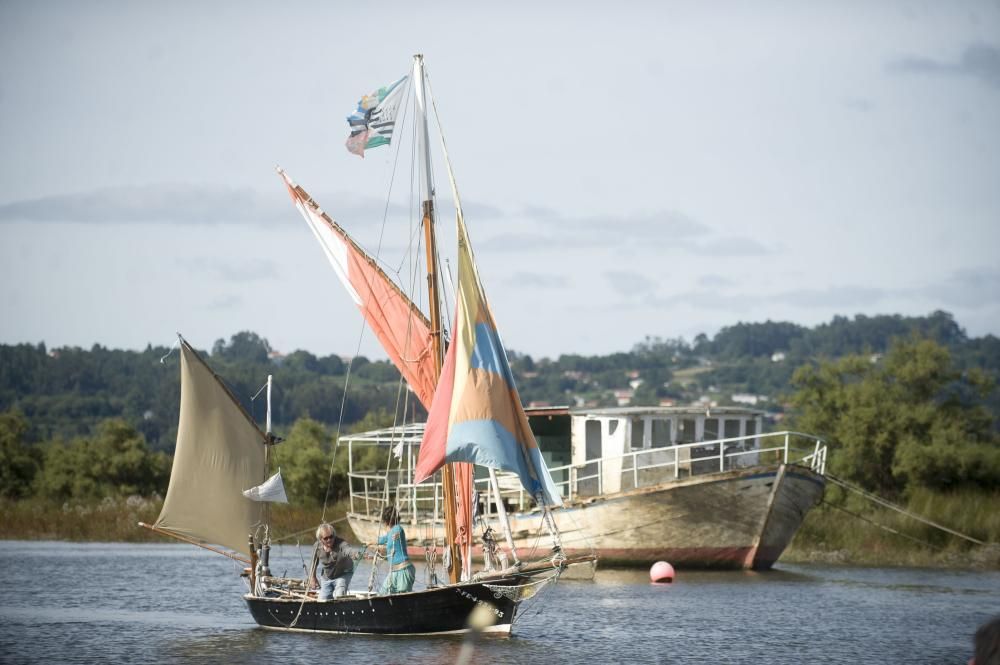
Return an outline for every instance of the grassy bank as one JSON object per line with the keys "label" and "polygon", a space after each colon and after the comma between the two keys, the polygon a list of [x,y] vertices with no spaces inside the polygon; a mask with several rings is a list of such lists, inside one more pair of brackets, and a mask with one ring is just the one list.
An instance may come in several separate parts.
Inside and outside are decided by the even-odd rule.
{"label": "grassy bank", "polygon": [[781,561],[800,562],[820,562],[857,565],[919,566],[1000,569],[1000,493],[965,490],[944,493],[921,490],[913,493],[905,507],[908,511],[988,544],[979,546],[890,509],[878,506],[856,495],[842,496],[842,489],[828,486],[824,503],[808,514],[800,530],[783,556]]}
{"label": "grassy bank", "polygon": [[[58,502],[41,499],[30,499],[19,501],[0,500],[0,539],[88,541],[101,542],[169,542],[170,538],[137,526],[138,521],[153,524],[159,514],[163,500],[135,497],[94,501],[76,501]],[[272,514],[272,533],[275,540],[295,544],[295,534],[303,542],[312,542],[312,532],[320,521],[323,508],[286,505],[274,506]],[[327,520],[332,521],[345,515],[347,503],[340,503],[327,508]],[[337,522],[337,530],[349,538],[353,537],[346,522]]]}
{"label": "grassy bank", "polygon": [[[781,561],[883,566],[919,566],[1000,569],[1000,494],[964,490],[950,493],[915,492],[906,506],[910,511],[991,545],[978,546],[853,495],[843,497],[839,488],[830,486],[824,503],[811,511]],[[73,501],[62,503],[43,500],[0,501],[0,539],[136,542],[169,542],[169,538],[136,526],[139,521],[154,523],[162,505],[159,499],[129,498],[87,502]],[[275,543],[292,545],[310,542],[323,510],[318,506],[275,505],[272,514],[272,536]],[[346,522],[341,520],[349,506],[344,501],[327,508],[327,521],[334,521],[340,534],[355,540]]]}

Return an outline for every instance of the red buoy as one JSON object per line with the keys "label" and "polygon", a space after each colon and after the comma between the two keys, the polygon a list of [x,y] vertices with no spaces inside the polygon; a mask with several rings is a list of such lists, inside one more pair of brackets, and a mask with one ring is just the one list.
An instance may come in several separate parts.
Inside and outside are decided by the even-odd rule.
{"label": "red buoy", "polygon": [[667,562],[663,561],[659,561],[654,563],[650,570],[650,578],[652,583],[661,584],[668,584],[674,582],[675,572],[673,566]]}

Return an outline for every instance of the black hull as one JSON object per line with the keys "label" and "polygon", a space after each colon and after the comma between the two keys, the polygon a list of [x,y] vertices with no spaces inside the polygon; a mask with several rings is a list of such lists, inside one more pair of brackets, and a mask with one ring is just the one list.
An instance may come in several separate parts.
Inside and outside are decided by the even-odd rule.
{"label": "black hull", "polygon": [[[294,631],[407,635],[467,632],[469,615],[479,605],[487,605],[496,621],[487,631],[509,634],[519,601],[516,586],[525,581],[510,577],[486,582],[460,584],[395,595],[349,596],[329,601],[307,600],[299,598],[276,598],[243,596],[254,619],[261,627]],[[499,587],[510,587],[510,591],[498,590]]]}

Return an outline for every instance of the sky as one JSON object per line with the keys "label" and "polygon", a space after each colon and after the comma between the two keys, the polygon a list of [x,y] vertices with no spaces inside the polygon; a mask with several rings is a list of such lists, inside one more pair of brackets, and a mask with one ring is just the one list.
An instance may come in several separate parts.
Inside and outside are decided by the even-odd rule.
{"label": "sky", "polygon": [[[395,143],[358,157],[346,151],[347,117],[361,96],[408,73],[413,54],[422,52],[484,286],[506,347],[537,357],[626,351],[647,337],[688,338],[743,321],[790,321],[811,327],[837,316],[950,312],[972,337],[1000,332],[1000,2],[623,2],[412,3],[0,1],[0,342],[135,349],[171,344],[177,331],[201,349],[244,329],[258,333],[279,351],[384,357],[273,170],[279,164],[405,283],[411,283],[408,253],[415,223],[408,126],[402,122]],[[434,157],[442,256],[455,240],[450,190],[439,153]]]}

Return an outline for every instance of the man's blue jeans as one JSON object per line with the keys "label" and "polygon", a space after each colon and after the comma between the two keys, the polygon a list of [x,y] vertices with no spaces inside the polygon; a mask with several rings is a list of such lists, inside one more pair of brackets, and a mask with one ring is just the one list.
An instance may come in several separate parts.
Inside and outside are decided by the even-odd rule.
{"label": "man's blue jeans", "polygon": [[328,600],[346,595],[351,579],[353,575],[353,571],[344,574],[340,577],[329,580],[325,579],[321,579],[318,600]]}

